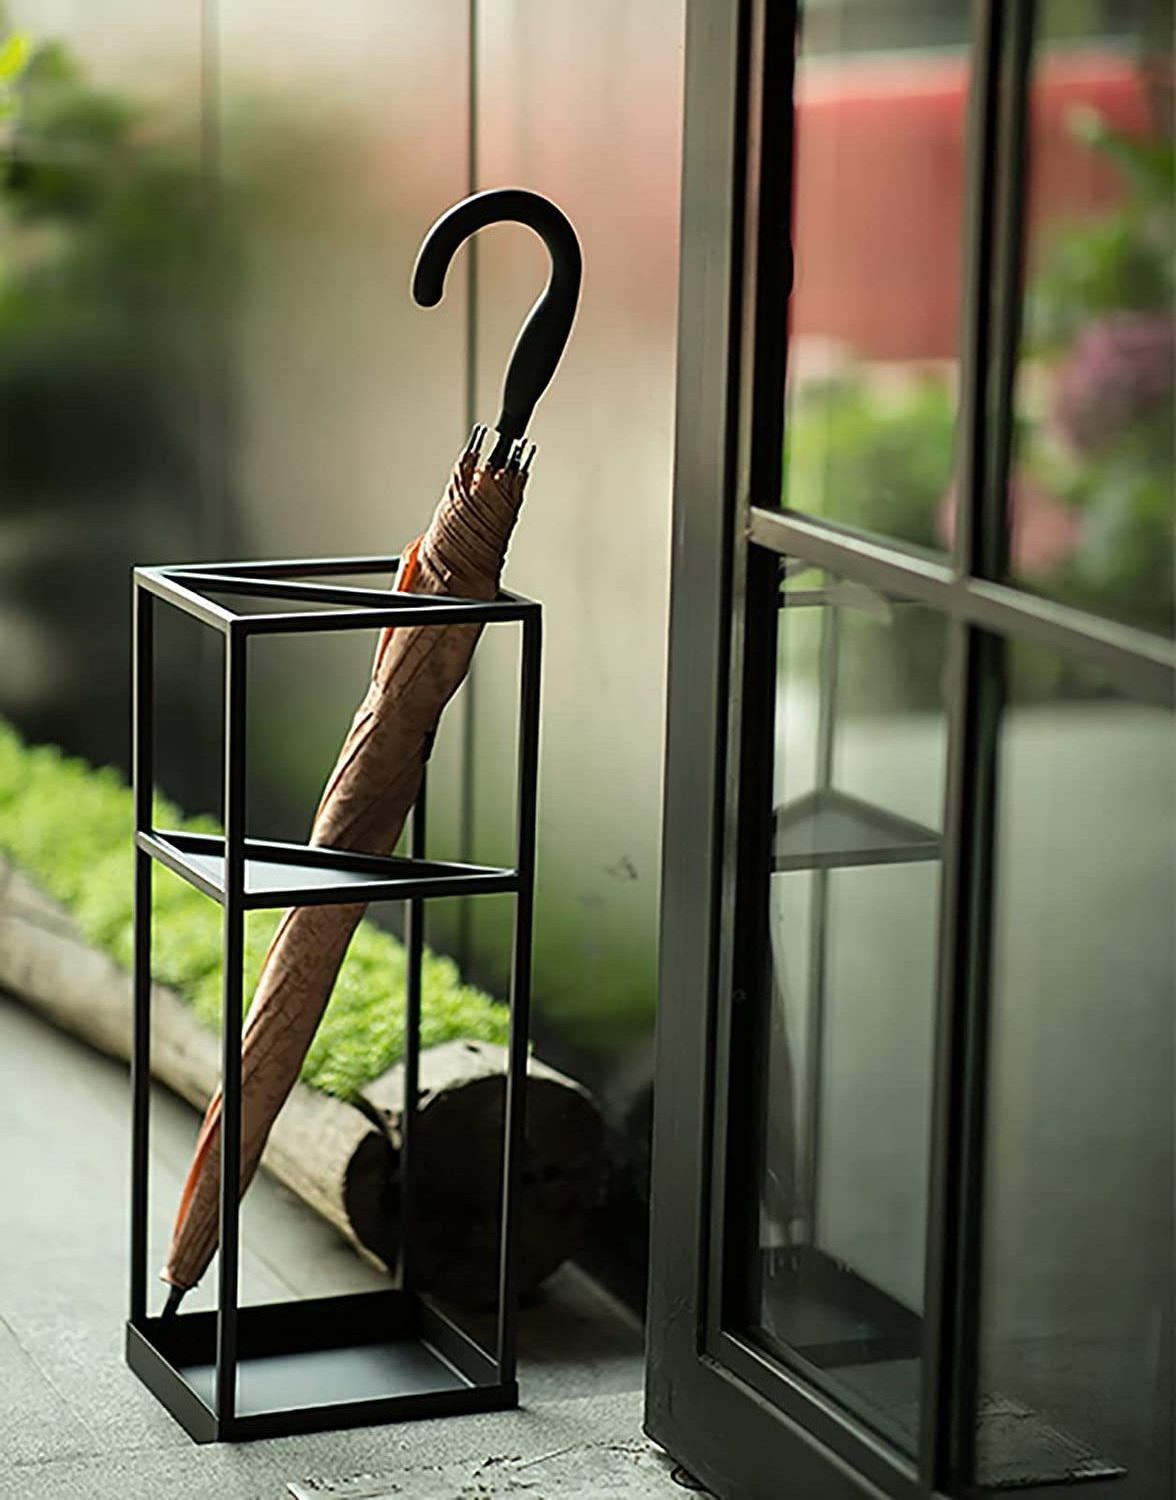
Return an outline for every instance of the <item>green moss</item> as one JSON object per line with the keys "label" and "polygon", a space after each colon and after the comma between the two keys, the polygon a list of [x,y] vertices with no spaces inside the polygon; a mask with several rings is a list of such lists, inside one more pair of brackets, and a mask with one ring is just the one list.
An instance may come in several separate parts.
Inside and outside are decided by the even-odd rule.
{"label": "green moss", "polygon": [[[133,950],[132,794],[114,770],[92,768],[50,746],[27,746],[11,726],[0,720],[0,851],[35,879],[71,912],[90,941],[129,969]],[[327,1009],[302,1069],[303,1080],[324,1092],[346,1098],[403,1057],[406,956],[401,943],[367,921],[356,932]],[[221,1014],[221,914],[219,908],[179,878],[157,865],[154,882],[153,974],[187,1001],[207,1026],[218,1028]],[[509,1012],[481,992],[462,983],[454,962],[426,951],[423,970],[422,1043],[426,1047],[461,1037],[500,1043],[507,1040]],[[250,997],[280,914],[251,911],[246,920],[246,994]],[[207,832],[219,831],[210,817],[186,817],[164,799],[156,801],[156,826]]]}

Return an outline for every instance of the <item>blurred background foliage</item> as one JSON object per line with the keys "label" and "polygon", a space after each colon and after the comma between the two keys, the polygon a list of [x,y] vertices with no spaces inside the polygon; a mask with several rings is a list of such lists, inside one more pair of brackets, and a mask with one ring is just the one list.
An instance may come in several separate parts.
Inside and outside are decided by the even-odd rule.
{"label": "blurred background foliage", "polygon": [[193,549],[200,531],[202,367],[215,304],[232,294],[229,260],[219,245],[213,269],[198,145],[191,122],[156,119],[126,96],[91,84],[77,60],[60,44],[19,41],[21,71],[11,80],[0,190],[0,591],[7,649],[0,660],[0,701],[34,738],[59,740],[98,762],[127,763],[124,715],[130,567],[179,534]]}
{"label": "blurred background foliage", "polygon": [[[1158,109],[1156,133],[1137,137],[1111,128],[1092,111],[1074,110],[1068,128],[1087,150],[1115,166],[1122,197],[1114,211],[1089,220],[1048,224],[1027,274],[1015,403],[1014,450],[1009,499],[1012,524],[1010,574],[1017,582],[1058,600],[1170,638],[1176,631],[1176,456],[1172,415],[1176,398],[1176,150]],[[874,365],[851,357],[795,387],[786,432],[784,504],[934,554],[950,545],[954,530],[953,460],[956,394],[954,376],[918,365]],[[861,708],[934,707],[940,700],[940,643],[929,640],[921,613],[896,606],[882,648],[905,664],[901,680],[881,672],[871,693],[871,653],[851,665]],[[1010,690],[1017,701],[1038,701],[1102,691],[1095,679],[1055,655],[1019,651]],[[798,631],[789,664],[815,670],[814,640]]]}
{"label": "blurred background foliage", "polygon": [[1107,127],[1095,114],[1080,113],[1074,117],[1073,131],[1117,168],[1124,192],[1118,211],[1091,224],[1059,226],[1047,239],[1040,267],[1030,281],[1026,300],[1025,351],[1043,365],[1049,381],[1048,398],[1036,414],[1023,400],[1016,455],[1028,472],[1080,518],[1080,540],[1048,581],[1051,595],[1169,637],[1176,632],[1176,531],[1173,500],[1176,483],[1173,406],[1176,395],[1176,147],[1169,132],[1136,139]]}
{"label": "blurred background foliage", "polygon": [[[5,44],[0,161],[0,628],[9,647],[0,657],[0,705],[33,740],[55,741],[94,763],[128,767],[130,569],[138,563],[233,554],[242,524],[230,459],[237,397],[229,338],[241,306],[266,268],[256,263],[294,224],[322,211],[329,194],[345,192],[356,141],[345,114],[304,107],[279,91],[238,88],[223,110],[219,131],[240,129],[231,172],[219,158],[195,99],[176,88],[166,99],[92,82],[83,61],[64,45],[13,33]],[[191,752],[198,738],[216,756],[199,705],[217,700],[215,645],[165,618],[161,629],[176,632],[161,649],[175,669],[162,685],[160,764],[173,769],[171,791],[189,806],[212,806],[218,784]]]}

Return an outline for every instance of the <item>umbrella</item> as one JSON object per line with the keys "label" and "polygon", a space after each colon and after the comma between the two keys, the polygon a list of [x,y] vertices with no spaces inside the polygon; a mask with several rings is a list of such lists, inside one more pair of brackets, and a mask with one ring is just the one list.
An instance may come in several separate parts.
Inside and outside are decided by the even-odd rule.
{"label": "umbrella", "polygon": [[[487,429],[476,427],[426,531],[403,553],[393,590],[479,600],[496,598],[507,545],[526,487],[533,445],[524,460],[526,428],[535,404],[551,379],[570,332],[580,289],[581,255],[574,229],[559,209],[536,193],[503,188],[471,196],[438,219],[422,245],[412,280],[416,301],[430,307],[441,299],[448,264],[463,241],[483,226],[497,222],[522,222],[543,237],[553,260],[550,279],[519,334],[508,368],[494,446],[486,463],[480,460]],[[398,626],[381,632],[369,685],[322,796],[309,841],[316,846],[376,853],[390,853],[416,800],[440,715],[467,672],[482,626]],[[259,1162],[270,1128],[298,1075],[364,906],[352,904],[286,910],[265,958],[243,1036],[241,1082],[241,1191],[245,1190]],[[174,1312],[185,1291],[198,1282],[216,1250],[219,1227],[220,1128],[222,1099],[219,1091],[207,1108],[180,1201],[162,1278],[170,1285],[167,1312]]]}

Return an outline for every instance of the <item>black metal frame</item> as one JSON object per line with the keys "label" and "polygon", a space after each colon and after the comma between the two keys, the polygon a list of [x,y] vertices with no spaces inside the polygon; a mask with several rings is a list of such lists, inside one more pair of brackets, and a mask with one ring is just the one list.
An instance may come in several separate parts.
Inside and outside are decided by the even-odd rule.
{"label": "black metal frame", "polygon": [[[688,0],[677,417],[646,1417],[647,1430],[727,1500],[843,1500],[864,1496],[917,1500],[975,1493],[974,1440],[987,1065],[992,867],[1005,640],[1037,641],[1098,665],[1137,698],[1168,705],[1176,694],[1176,651],[1170,643],[1002,583],[1014,370],[1020,311],[1020,231],[1025,159],[1025,84],[1034,26],[1031,0],[976,0],[973,51],[957,533],[953,557],[937,561],[780,507],[791,205],[792,69],[798,0]],[[949,628],[949,756],[944,829],[924,1326],[921,1452],[910,1460],[745,1335],[748,1208],[756,1172],[755,1118],[767,911],[763,872],[772,867],[771,726],[782,556],[939,611]]]}
{"label": "black metal frame", "polygon": [[[198,1442],[242,1439],[517,1406],[518,1259],[529,1025],[538,755],[541,613],[539,604],[507,592],[486,603],[305,581],[319,575],[393,574],[399,559],[367,557],[141,568],[134,570],[134,708],[135,902],[130,1302],[125,1351],[129,1365]],[[386,1291],[260,1306],[238,1307],[243,922],[250,909],[375,900],[405,900],[407,967],[400,1285]],[[404,626],[521,624],[515,863],[510,870],[426,860],[424,787],[413,810],[409,857],[382,857],[251,839],[246,834],[246,733],[248,641],[255,636]],[[491,1354],[416,1288],[413,1233],[415,1112],[418,1092],[424,904],[430,897],[513,892],[515,901],[504,1134],[497,1337]],[[217,1309],[164,1318],[147,1315],[152,867],[157,860],[224,907],[223,1095]],[[153,824],[154,609],[159,600],[218,630],[224,642],[224,838],[157,830]],[[371,1350],[421,1352],[437,1373],[435,1389],[415,1378],[399,1390],[394,1371],[378,1395],[333,1402],[329,1390],[307,1404],[240,1411],[240,1369],[252,1359],[278,1363],[288,1377],[292,1364],[328,1351],[352,1351],[361,1362]],[[211,596],[244,595],[300,600],[310,609],[238,615]],[[265,1385],[256,1365],[252,1405]]]}

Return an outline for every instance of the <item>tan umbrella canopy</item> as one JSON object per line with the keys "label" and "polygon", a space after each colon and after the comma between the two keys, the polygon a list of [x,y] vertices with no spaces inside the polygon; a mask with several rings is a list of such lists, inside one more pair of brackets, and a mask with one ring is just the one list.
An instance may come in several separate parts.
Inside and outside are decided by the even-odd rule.
{"label": "tan umbrella canopy", "polygon": [[[487,429],[478,428],[458,462],[426,532],[405,551],[393,586],[396,591],[486,601],[497,597],[505,555],[527,483],[524,434],[535,404],[551,379],[569,334],[578,298],[582,261],[575,233],[566,217],[548,200],[523,190],[501,189],[474,195],[440,218],[424,240],[414,273],[413,294],[427,307],[439,302],[451,257],[468,236],[490,222],[519,221],[541,234],[552,256],[552,276],[519,335],[507,373],[496,444],[484,465],[480,454]],[[482,626],[400,626],[382,631],[368,688],[322,796],[309,842],[315,846],[383,854],[392,851],[416,798],[440,714],[466,675]],[[243,1036],[241,1084],[241,1191],[250,1183],[276,1115],[294,1085],[364,907],[355,904],[293,908],[285,912],[263,965]],[[208,1106],[179,1205],[163,1277],[170,1285],[168,1312],[202,1276],[218,1244],[221,1093]]]}

